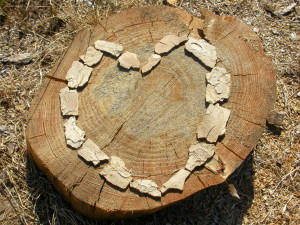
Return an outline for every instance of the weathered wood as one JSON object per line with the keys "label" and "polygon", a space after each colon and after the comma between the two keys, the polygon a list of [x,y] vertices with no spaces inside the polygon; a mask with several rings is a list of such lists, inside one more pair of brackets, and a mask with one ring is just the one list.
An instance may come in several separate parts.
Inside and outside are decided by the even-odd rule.
{"label": "weathered wood", "polygon": [[[222,163],[221,171],[215,173],[204,168],[194,171],[186,180],[182,191],[177,193],[168,190],[160,199],[146,195],[142,196],[129,188],[122,190],[108,183],[99,173],[108,164],[102,164],[96,168],[88,165],[78,157],[78,151],[69,149],[66,144],[63,125],[66,121],[61,114],[59,91],[66,87],[65,83],[46,78],[40,90],[31,104],[27,134],[28,149],[35,162],[44,172],[62,195],[69,201],[72,206],[85,215],[96,218],[103,217],[110,218],[135,216],[156,211],[188,196],[204,188],[224,181],[242,162],[258,141],[268,113],[273,106],[275,97],[275,77],[271,70],[272,66],[269,59],[265,54],[259,39],[251,29],[234,18],[218,16],[208,11],[202,11],[203,20],[178,9],[162,6],[154,6],[144,8],[127,10],[111,16],[91,30],[82,31],[75,38],[53,70],[50,75],[63,81],[73,62],[78,60],[98,39],[121,44],[125,50],[137,54],[143,66],[154,52],[154,45],[166,36],[173,34],[180,36],[187,35],[200,39],[198,29],[202,30],[210,44],[215,46],[220,66],[225,68],[231,75],[231,92],[228,101],[221,106],[231,110],[231,115],[227,125],[225,137],[217,143],[215,151]],[[205,98],[206,83],[205,76],[209,71],[180,46],[164,56],[159,65],[144,77],[137,71],[123,71],[118,68],[118,61],[113,57],[104,54],[99,65],[94,66],[90,80],[84,90],[79,93],[79,116],[76,123],[101,150],[110,157],[116,155],[124,161],[134,180],[146,178],[152,180],[161,188],[179,168],[184,168],[188,159],[188,149],[196,140],[197,127],[203,119],[206,111]]]}

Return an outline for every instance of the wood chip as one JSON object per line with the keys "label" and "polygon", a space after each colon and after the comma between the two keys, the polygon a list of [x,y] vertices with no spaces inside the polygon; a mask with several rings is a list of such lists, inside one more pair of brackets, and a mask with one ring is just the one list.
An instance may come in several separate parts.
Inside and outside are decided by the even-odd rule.
{"label": "wood chip", "polygon": [[161,60],[161,56],[157,54],[155,54],[151,55],[148,59],[148,62],[141,68],[141,72],[143,73],[147,73],[148,72],[158,64]]}
{"label": "wood chip", "polygon": [[229,191],[232,196],[237,198],[240,199],[240,196],[239,196],[235,187],[233,184],[228,184],[228,189]]}
{"label": "wood chip", "polygon": [[203,164],[210,158],[214,155],[215,149],[215,145],[213,144],[201,143],[197,143],[199,144],[193,145],[189,148],[189,158],[185,167],[188,170],[192,172],[193,171],[195,167],[201,166]]}
{"label": "wood chip", "polygon": [[211,171],[215,174],[222,174],[225,168],[223,163],[222,162],[222,161],[218,155],[216,154],[214,154],[213,158],[212,158],[209,160],[204,164],[205,168],[206,168]]}
{"label": "wood chip", "polygon": [[68,86],[71,88],[75,88],[84,86],[88,81],[92,71],[92,68],[83,64],[78,61],[74,61],[70,69],[68,70],[66,78],[68,82]]}
{"label": "wood chip", "polygon": [[31,62],[34,57],[34,55],[30,53],[23,53],[19,54],[8,55],[0,54],[4,56],[2,57],[0,57],[0,62],[4,63],[17,64],[21,65],[22,64],[27,64]]}
{"label": "wood chip", "polygon": [[132,179],[131,173],[130,172],[126,167],[124,162],[119,157],[113,156],[112,156],[109,164],[103,168],[100,172],[100,176],[101,175],[110,183],[114,185],[119,187],[119,188],[123,189],[127,188]]}
{"label": "wood chip", "polygon": [[190,37],[188,41],[186,42],[185,46],[186,50],[190,52],[194,55],[207,66],[211,68],[212,68],[215,66],[217,59],[217,57],[216,48],[208,43],[204,39],[198,40],[195,39]]}
{"label": "wood chip", "polygon": [[80,57],[83,62],[88,66],[90,66],[90,67],[95,65],[100,62],[101,58],[102,58],[103,54],[102,52],[95,49],[94,47],[90,46],[90,48],[89,46],[85,55],[81,55]]}
{"label": "wood chip", "polygon": [[226,130],[226,125],[230,115],[230,110],[222,107],[217,104],[216,105],[210,104],[207,110],[203,120],[199,126],[198,129],[198,138],[205,138],[209,142],[216,142],[218,138],[220,135],[224,135]]}
{"label": "wood chip", "polygon": [[118,59],[119,62],[122,67],[127,69],[134,68],[140,68],[140,61],[138,59],[137,55],[134,53],[132,53],[127,51],[121,55]]}
{"label": "wood chip", "polygon": [[118,57],[122,54],[123,50],[123,46],[120,45],[112,42],[109,42],[101,40],[97,40],[95,43],[95,48],[98,50],[103,51],[109,53],[114,56]]}
{"label": "wood chip", "polygon": [[67,143],[67,145],[73,147],[71,148],[77,149],[81,147],[85,139],[84,136],[85,136],[85,132],[80,129],[80,128],[76,126],[76,118],[73,116],[68,119],[68,121],[64,124],[65,130],[65,136]]}
{"label": "wood chip", "polygon": [[190,171],[183,169],[181,169],[176,173],[166,182],[165,182],[160,190],[161,190],[161,193],[165,193],[167,191],[171,189],[182,190],[183,190],[184,185],[185,181],[190,174]]}
{"label": "wood chip", "polygon": [[183,42],[187,41],[187,36],[183,36],[179,37],[175,35],[168,35],[161,39],[155,46],[155,53],[160,54],[167,53],[173,49],[174,47],[179,45]]}
{"label": "wood chip", "polygon": [[68,115],[77,116],[78,114],[79,101],[78,100],[78,94],[77,90],[71,90],[67,87],[66,87],[60,90],[60,92],[59,97],[60,95],[61,111],[63,116]]}
{"label": "wood chip", "polygon": [[145,179],[139,179],[135,180],[130,183],[130,187],[131,187],[143,193],[150,195],[154,197],[161,197],[161,193],[158,189],[158,186],[154,181]]}
{"label": "wood chip", "polygon": [[96,167],[102,161],[109,160],[109,158],[91,139],[87,139],[83,144],[81,148],[78,151],[78,155],[82,157],[85,161],[92,162]]}
{"label": "wood chip", "polygon": [[217,102],[221,102],[228,98],[230,93],[230,74],[227,73],[226,69],[225,69],[221,67],[214,67],[211,72],[206,74],[207,85],[206,92],[206,101],[213,104]]}

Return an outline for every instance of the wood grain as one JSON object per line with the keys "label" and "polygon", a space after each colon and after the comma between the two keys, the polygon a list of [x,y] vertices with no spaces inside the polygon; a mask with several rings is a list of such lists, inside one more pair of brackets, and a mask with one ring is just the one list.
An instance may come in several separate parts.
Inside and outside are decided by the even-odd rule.
{"label": "wood grain", "polygon": [[[181,10],[164,6],[153,6],[123,11],[104,20],[92,29],[79,32],[49,75],[56,79],[45,79],[43,84],[32,103],[28,117],[27,139],[28,149],[34,161],[49,178],[57,189],[73,207],[85,215],[95,218],[115,218],[135,216],[156,211],[187,197],[204,188],[221,183],[240,165],[258,141],[265,123],[267,114],[273,106],[275,97],[275,77],[272,72],[269,58],[265,54],[258,38],[246,25],[231,17],[219,17],[207,11],[202,12],[203,18],[199,19]],[[216,47],[219,60],[217,64],[223,66],[232,75],[231,84],[231,94],[227,102],[223,106],[231,110],[231,116],[228,123],[225,137],[216,145],[216,152],[225,165],[224,175],[217,175],[204,168],[196,169],[187,180],[182,192],[169,192],[160,199],[136,192],[130,189],[121,190],[112,186],[99,176],[99,171],[103,166],[95,167],[78,158],[77,151],[69,149],[65,144],[63,124],[67,121],[61,115],[59,100],[59,90],[67,85],[62,81],[74,61],[79,59],[96,40],[107,40],[123,45],[125,50],[137,54],[142,65],[146,63],[148,58],[154,51],[155,44],[165,36],[170,34],[199,36],[198,30],[203,30],[208,41]],[[189,147],[196,142],[197,127],[204,117],[206,109],[205,100],[205,76],[208,71],[196,58],[179,46],[163,57],[160,63],[153,71],[143,76],[136,70],[127,71],[117,66],[117,61],[108,54],[104,54],[100,64],[95,67],[87,86],[79,92],[79,116],[76,123],[107,155],[120,157],[132,172],[133,178],[140,179],[150,179],[156,182],[159,187],[170,178],[175,171],[184,167],[187,161]]]}

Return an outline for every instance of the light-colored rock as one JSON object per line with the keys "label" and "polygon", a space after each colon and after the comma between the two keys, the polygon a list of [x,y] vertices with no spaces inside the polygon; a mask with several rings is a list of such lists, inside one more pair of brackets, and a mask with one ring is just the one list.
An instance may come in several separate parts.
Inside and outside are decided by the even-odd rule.
{"label": "light-colored rock", "polygon": [[267,123],[271,125],[278,126],[280,126],[284,125],[284,120],[286,116],[286,113],[282,111],[283,112],[279,112],[275,110],[271,110],[268,114],[267,119]]}
{"label": "light-colored rock", "polygon": [[213,144],[201,143],[197,143],[199,144],[193,145],[189,148],[189,158],[185,167],[188,170],[192,172],[193,171],[195,167],[201,166],[203,164],[210,158],[214,155],[215,149],[215,145]]}
{"label": "light-colored rock", "polygon": [[184,185],[185,181],[190,174],[190,171],[183,169],[181,169],[171,177],[168,181],[164,183],[161,189],[160,188],[161,193],[164,193],[170,189],[183,190]]}
{"label": "light-colored rock", "polygon": [[100,176],[101,175],[110,183],[122,189],[126,189],[131,181],[132,181],[132,177],[130,172],[126,167],[124,162],[119,157],[113,156],[112,156],[109,164],[103,168],[100,172]]}
{"label": "light-colored rock", "polygon": [[65,130],[65,136],[67,144],[73,148],[77,149],[81,147],[85,139],[85,132],[80,129],[80,128],[76,126],[76,118],[73,116],[68,119],[68,121],[64,124]]}
{"label": "light-colored rock", "polygon": [[223,173],[223,172],[225,168],[224,169],[224,164],[222,162],[220,158],[217,154],[214,154],[213,158],[212,158],[209,160],[204,164],[205,168],[206,168],[216,174],[220,174]]}
{"label": "light-colored rock", "polygon": [[61,89],[59,94],[60,98],[61,110],[63,116],[68,115],[77,116],[78,114],[78,109],[79,105],[78,96],[77,90],[71,90],[67,87],[66,87],[62,89]]}
{"label": "light-colored rock", "polygon": [[138,180],[134,180],[130,183],[130,187],[131,187],[141,192],[142,193],[148,194],[154,197],[161,197],[161,193],[158,189],[158,186],[154,181],[145,179],[136,179]]}
{"label": "light-colored rock", "polygon": [[102,58],[103,54],[102,52],[95,49],[94,47],[90,46],[90,48],[89,46],[85,55],[81,55],[80,57],[83,62],[88,66],[90,66],[90,67],[95,65],[100,62],[101,58]]}
{"label": "light-colored rock", "polygon": [[101,40],[97,40],[95,43],[95,48],[98,50],[103,51],[109,53],[114,56],[118,57],[122,54],[123,50],[123,46],[120,45],[115,43]]}
{"label": "light-colored rock", "polygon": [[27,64],[31,62],[34,57],[36,57],[36,56],[30,53],[23,53],[19,54],[15,54],[11,55],[7,54],[0,54],[4,57],[0,57],[0,62],[4,63],[19,64]]}
{"label": "light-colored rock", "polygon": [[183,42],[187,41],[187,36],[183,36],[179,37],[175,35],[168,35],[161,39],[155,46],[155,53],[160,54],[167,53],[172,50],[175,46],[177,46]]}
{"label": "light-colored rock", "polygon": [[78,155],[82,157],[85,161],[92,162],[96,167],[102,161],[109,160],[109,158],[91,139],[87,139],[83,144],[81,148],[78,151]]}
{"label": "light-colored rock", "polygon": [[226,69],[225,69],[221,67],[214,67],[211,72],[206,74],[207,85],[206,92],[206,101],[213,104],[217,102],[221,102],[229,98],[230,90],[230,74],[227,73]]}
{"label": "light-colored rock", "polygon": [[132,53],[127,51],[121,55],[118,59],[119,62],[122,67],[127,69],[134,68],[140,68],[140,61],[138,59],[137,55],[134,53]]}
{"label": "light-colored rock", "polygon": [[211,68],[212,68],[215,66],[217,59],[217,55],[216,48],[208,43],[204,39],[198,40],[190,37],[188,41],[186,42],[185,46],[186,50],[190,52],[194,55],[207,66]]}
{"label": "light-colored rock", "polygon": [[230,110],[222,107],[217,104],[216,105],[210,104],[207,110],[203,120],[199,126],[198,129],[198,138],[205,138],[209,142],[216,142],[219,136],[225,134],[226,129],[226,125],[230,115]]}
{"label": "light-colored rock", "polygon": [[74,61],[72,64],[71,68],[68,70],[66,78],[68,82],[68,86],[71,88],[75,88],[84,86],[88,81],[92,71],[92,68],[83,64],[78,61]]}
{"label": "light-colored rock", "polygon": [[155,54],[151,55],[148,59],[148,62],[141,68],[141,72],[143,73],[147,73],[148,72],[154,67],[161,61],[161,56],[157,54]]}

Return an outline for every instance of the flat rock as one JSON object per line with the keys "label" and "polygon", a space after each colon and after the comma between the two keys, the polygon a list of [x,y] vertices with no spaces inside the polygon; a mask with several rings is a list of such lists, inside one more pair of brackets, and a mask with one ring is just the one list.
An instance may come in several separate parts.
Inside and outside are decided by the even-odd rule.
{"label": "flat rock", "polygon": [[211,72],[206,74],[207,85],[206,92],[206,101],[213,104],[217,102],[223,102],[224,100],[229,98],[230,90],[230,74],[227,73],[226,69],[225,69],[221,67],[214,67]]}
{"label": "flat rock", "polygon": [[78,94],[77,90],[72,90],[67,87],[66,87],[62,89],[61,89],[59,94],[60,98],[61,110],[63,116],[68,115],[77,116],[78,114],[79,101],[78,100]]}
{"label": "flat rock", "polygon": [[122,54],[123,50],[123,46],[115,43],[101,40],[97,40],[95,43],[95,48],[98,50],[106,52],[116,57],[118,57]]}
{"label": "flat rock", "polygon": [[90,48],[89,46],[85,55],[81,55],[80,58],[84,63],[85,64],[90,67],[95,65],[100,62],[101,58],[102,58],[103,54],[102,52],[95,49],[94,47],[90,46]]}
{"label": "flat rock", "polygon": [[207,110],[203,120],[199,126],[198,129],[198,138],[205,138],[209,142],[216,142],[218,138],[220,135],[224,135],[226,130],[226,125],[230,115],[230,110],[222,107],[217,104],[216,105],[210,104]]}
{"label": "flat rock", "polygon": [[94,143],[91,139],[87,139],[83,144],[81,148],[78,151],[78,155],[82,157],[85,161],[90,162],[92,162],[96,167],[102,161],[109,160],[109,157],[98,147],[96,143]]}
{"label": "flat rock", "polygon": [[189,158],[185,167],[187,170],[192,171],[194,170],[194,168],[202,165],[210,158],[214,155],[215,149],[215,145],[213,144],[201,143],[197,143],[199,144],[193,145],[189,148]]}
{"label": "flat rock", "polygon": [[72,64],[71,68],[68,70],[66,78],[68,82],[68,86],[71,88],[75,88],[84,86],[88,81],[92,71],[92,67],[91,69],[90,67],[85,65],[78,61],[74,61]]}
{"label": "flat rock", "polygon": [[121,55],[118,59],[119,62],[122,67],[127,69],[134,68],[140,68],[140,61],[138,59],[137,55],[134,53],[132,53],[127,51]]}
{"label": "flat rock", "polygon": [[160,190],[161,190],[161,193],[164,193],[170,189],[183,190],[184,185],[185,181],[190,174],[190,171],[183,169],[181,169],[176,173],[166,182],[165,182]]}
{"label": "flat rock", "polygon": [[126,167],[124,162],[119,157],[113,156],[112,156],[109,164],[103,168],[100,172],[100,176],[101,175],[110,183],[122,189],[126,189],[131,181],[132,181],[132,177],[130,172]]}
{"label": "flat rock", "polygon": [[199,40],[195,39],[190,37],[188,41],[186,42],[185,46],[186,50],[190,52],[195,56],[207,66],[211,68],[213,68],[215,65],[217,60],[217,56],[216,49],[215,47],[211,45],[203,39]]}
{"label": "flat rock", "polygon": [[175,35],[168,35],[161,39],[155,46],[155,53],[160,54],[167,53],[173,49],[174,47],[179,45],[183,42],[187,41],[187,36],[183,36],[179,37]]}
{"label": "flat rock", "polygon": [[154,181],[145,179],[138,179],[136,180],[135,180],[130,183],[130,187],[131,187],[141,192],[142,193],[144,193],[154,197],[161,197],[161,193],[158,189],[158,186]]}
{"label": "flat rock", "polygon": [[141,72],[144,73],[146,73],[153,69],[161,60],[161,56],[157,54],[153,54],[148,58],[148,62],[141,68]]}
{"label": "flat rock", "polygon": [[65,135],[66,141],[68,146],[70,146],[75,149],[77,149],[81,147],[85,139],[85,132],[78,127],[76,125],[76,118],[73,116],[68,119],[68,121],[64,124],[65,130]]}

